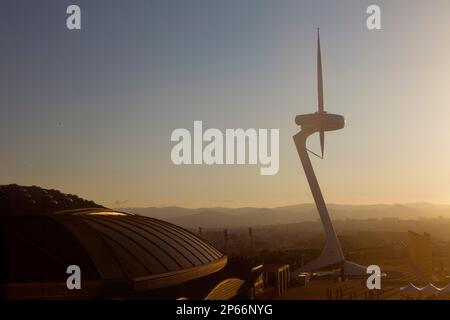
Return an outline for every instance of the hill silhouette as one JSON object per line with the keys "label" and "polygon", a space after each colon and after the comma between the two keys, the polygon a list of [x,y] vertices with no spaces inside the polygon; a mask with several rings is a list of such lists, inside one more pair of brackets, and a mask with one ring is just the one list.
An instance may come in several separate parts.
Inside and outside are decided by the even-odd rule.
{"label": "hill silhouette", "polygon": [[[252,207],[234,208],[219,207],[209,208],[158,207],[136,208],[121,208],[120,210],[165,220],[184,227],[191,228],[196,228],[200,226],[213,228],[273,225],[295,223],[309,221],[317,221],[319,217],[314,204],[307,204],[296,205],[271,208],[256,208]],[[388,218],[411,219],[439,217],[450,217],[450,205],[444,205],[424,203],[412,203],[410,204],[388,204],[360,205],[328,204],[328,209],[333,220],[357,219],[377,219]]]}

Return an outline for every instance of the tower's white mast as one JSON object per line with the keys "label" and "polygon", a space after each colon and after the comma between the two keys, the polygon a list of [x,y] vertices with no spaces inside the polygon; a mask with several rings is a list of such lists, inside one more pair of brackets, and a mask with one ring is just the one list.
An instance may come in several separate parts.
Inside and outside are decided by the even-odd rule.
{"label": "tower's white mast", "polygon": [[316,259],[301,267],[297,272],[308,271],[313,271],[327,267],[339,265],[344,273],[348,275],[365,275],[366,271],[365,267],[346,261],[338,238],[334,230],[332,222],[318,182],[311,163],[306,145],[307,137],[319,131],[322,154],[323,158],[324,142],[324,135],[325,131],[331,131],[341,129],[345,126],[345,119],[339,115],[330,114],[324,111],[323,94],[323,81],[320,40],[319,30],[318,29],[317,40],[317,71],[318,93],[318,113],[297,116],[300,118],[301,131],[296,134],[293,138],[309,185],[320,217],[325,233],[325,244],[320,256]]}
{"label": "tower's white mast", "polygon": [[320,40],[320,36],[319,27],[317,30],[317,75],[318,95],[318,112],[320,113],[324,111],[324,106],[323,87],[323,77],[322,64],[321,53]]}
{"label": "tower's white mast", "polygon": [[[321,57],[320,36],[320,32],[318,27],[317,32],[317,71],[318,93],[318,110],[319,114],[324,112],[324,104],[323,83],[323,78],[322,61]],[[324,154],[324,142],[325,138],[324,131],[320,130],[319,134],[320,136],[321,158],[323,158]]]}

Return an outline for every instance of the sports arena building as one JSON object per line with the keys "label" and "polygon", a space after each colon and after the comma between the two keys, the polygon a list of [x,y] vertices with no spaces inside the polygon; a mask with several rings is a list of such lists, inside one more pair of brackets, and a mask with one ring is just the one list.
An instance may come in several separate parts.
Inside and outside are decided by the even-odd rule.
{"label": "sports arena building", "polygon": [[[0,296],[7,298],[55,298],[182,299],[217,299],[250,298],[256,275],[249,261],[242,259],[229,259],[210,244],[189,231],[175,225],[153,218],[112,210],[73,195],[34,186],[1,185],[0,193]],[[78,266],[81,271],[81,289],[69,290],[66,282],[69,276],[66,269],[72,265]]]}

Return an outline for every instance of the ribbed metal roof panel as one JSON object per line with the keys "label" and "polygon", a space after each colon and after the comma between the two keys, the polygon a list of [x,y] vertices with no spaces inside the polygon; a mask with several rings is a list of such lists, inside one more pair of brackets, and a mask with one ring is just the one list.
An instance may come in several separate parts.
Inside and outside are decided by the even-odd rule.
{"label": "ribbed metal roof panel", "polygon": [[[84,277],[89,281],[116,282],[142,290],[152,289],[177,284],[211,274],[220,270],[227,264],[227,258],[211,245],[191,232],[175,225],[157,219],[115,211],[76,196],[34,186],[0,185],[0,252],[3,245],[7,262],[0,270],[0,283],[13,282],[17,283],[39,281],[43,279],[58,281],[65,279],[67,265],[76,264],[82,268]],[[32,277],[31,269],[40,271]],[[59,276],[54,279],[46,274]],[[63,280],[59,285],[66,286]]]}
{"label": "ribbed metal roof panel", "polygon": [[214,262],[222,257],[222,254],[209,244],[188,231],[174,225],[155,219],[141,216],[127,215],[120,216],[96,214],[92,215],[80,213],[79,217],[97,232],[101,234],[110,247],[118,257],[122,266],[131,277],[141,277],[146,274],[150,275],[176,271]]}

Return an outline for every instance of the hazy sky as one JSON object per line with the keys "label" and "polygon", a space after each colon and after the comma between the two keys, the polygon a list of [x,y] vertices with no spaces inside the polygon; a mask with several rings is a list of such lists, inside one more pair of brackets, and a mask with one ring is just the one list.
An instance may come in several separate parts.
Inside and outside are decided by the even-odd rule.
{"label": "hazy sky", "polygon": [[[14,183],[60,189],[111,206],[152,206],[169,205],[190,206],[274,206],[313,201],[292,138],[298,129],[294,122],[294,115],[316,111],[315,28],[320,24],[321,32],[326,110],[345,115],[347,122],[345,129],[326,135],[326,159],[313,161],[326,201],[339,203],[450,202],[450,0],[344,1],[205,0],[151,1],[45,1],[1,0],[0,5],[0,183]],[[174,166],[170,159],[172,131],[177,128],[192,129],[194,120],[202,120],[207,128],[280,128],[280,170],[276,176],[260,176],[258,166]],[[369,31],[366,27],[366,7],[375,2],[382,10],[382,31]],[[76,3],[82,9],[82,31],[66,30],[66,6]],[[312,149],[320,150],[315,137],[310,144]]]}

